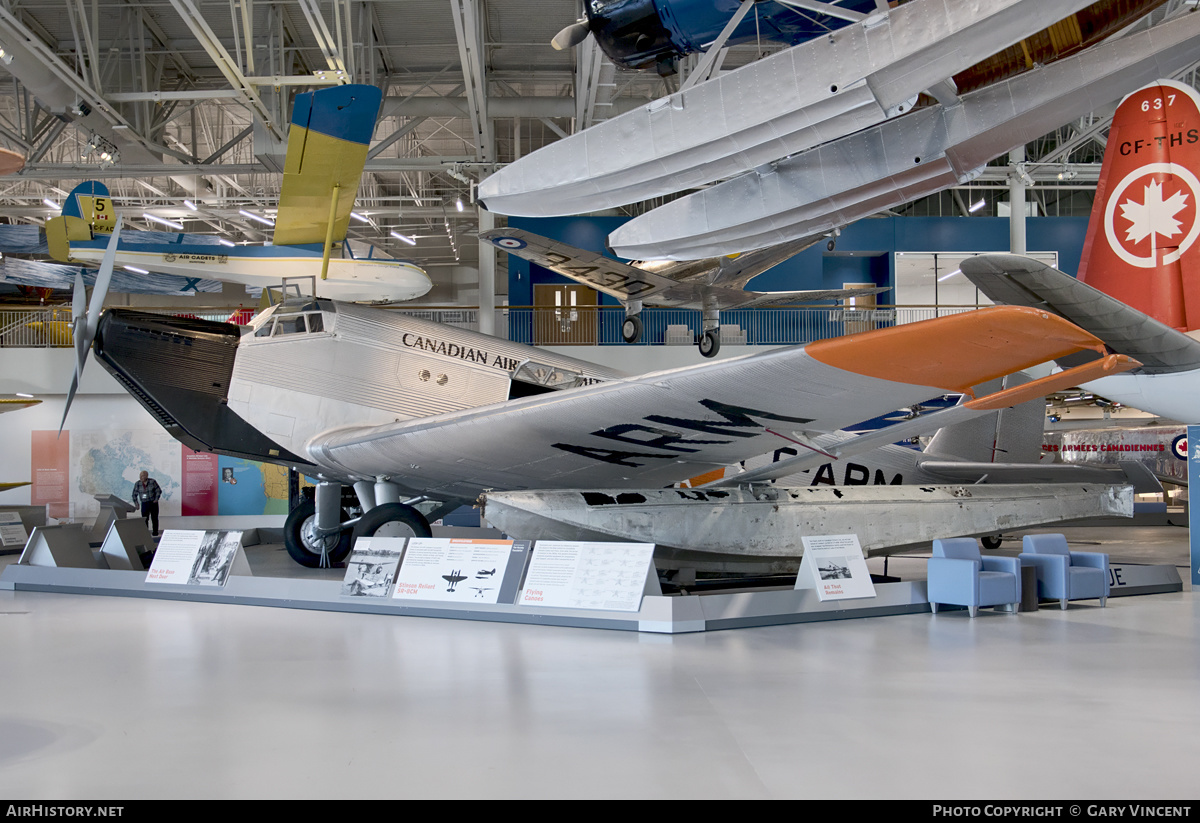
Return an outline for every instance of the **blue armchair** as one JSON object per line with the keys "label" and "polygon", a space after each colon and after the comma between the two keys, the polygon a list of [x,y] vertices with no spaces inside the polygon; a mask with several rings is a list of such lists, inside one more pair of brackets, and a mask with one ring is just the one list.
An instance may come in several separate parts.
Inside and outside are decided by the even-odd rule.
{"label": "blue armchair", "polygon": [[967,607],[972,618],[976,616],[980,607],[1013,604],[1014,614],[1021,597],[1020,561],[1011,557],[982,557],[976,540],[969,537],[933,540],[933,555],[928,564],[928,597],[932,611],[936,613],[939,604],[953,604]]}
{"label": "blue armchair", "polygon": [[1105,607],[1110,588],[1110,584],[1107,555],[1103,553],[1070,551],[1064,534],[1045,534],[1027,535],[1023,537],[1023,552],[1019,557],[1023,563],[1034,565],[1037,570],[1038,597],[1045,599],[1060,599],[1061,609],[1066,609],[1069,600],[1099,598],[1101,607]]}

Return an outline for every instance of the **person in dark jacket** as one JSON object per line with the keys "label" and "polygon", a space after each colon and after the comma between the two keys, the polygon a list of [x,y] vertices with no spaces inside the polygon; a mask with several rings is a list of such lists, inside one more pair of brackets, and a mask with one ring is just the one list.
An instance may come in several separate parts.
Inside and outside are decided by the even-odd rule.
{"label": "person in dark jacket", "polygon": [[159,485],[154,479],[149,477],[148,472],[144,470],[139,474],[139,481],[133,485],[132,501],[136,505],[140,504],[142,517],[148,526],[153,522],[152,535],[157,537],[159,533],[159,501],[162,491]]}

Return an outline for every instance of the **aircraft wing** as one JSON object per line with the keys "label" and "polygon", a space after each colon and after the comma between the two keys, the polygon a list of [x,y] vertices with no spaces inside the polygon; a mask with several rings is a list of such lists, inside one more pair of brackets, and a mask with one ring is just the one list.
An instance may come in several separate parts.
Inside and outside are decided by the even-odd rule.
{"label": "aircraft wing", "polygon": [[[67,290],[72,289],[76,272],[82,272],[86,286],[94,286],[96,270],[47,262],[10,258],[5,258],[0,269],[0,282],[18,285]],[[109,290],[122,293],[175,295],[199,292],[222,292],[222,285],[219,281],[152,272],[143,273],[115,268]]]}
{"label": "aircraft wing", "polygon": [[1086,484],[1132,484],[1136,493],[1162,493],[1161,483],[1140,463],[1126,461],[1117,466],[1108,466],[1056,463],[992,463],[957,461],[925,460],[920,463],[921,469],[948,483],[975,483],[985,478],[990,483],[1052,483],[1075,482]]}
{"label": "aircraft wing", "polygon": [[1031,306],[1049,311],[1067,319],[1104,341],[1115,351],[1133,356],[1143,363],[1142,373],[1169,373],[1200,368],[1200,342],[1136,310],[1071,276],[1032,259],[1010,254],[987,254],[962,260],[962,273],[994,302],[1008,305]]}
{"label": "aircraft wing", "polygon": [[841,289],[825,289],[794,291],[766,292],[757,292],[745,291],[742,306],[769,307],[785,307],[832,301],[878,294],[890,290],[890,287],[875,287],[871,288]]}
{"label": "aircraft wing", "polygon": [[[1030,309],[995,307],[988,309],[792,347],[408,421],[333,431],[311,440],[306,447],[311,460],[337,474],[360,476],[385,475],[435,496],[465,498],[481,488],[596,488],[625,485],[662,486],[792,444],[949,392],[973,394],[971,388],[993,378],[1081,350],[1102,351],[1098,340],[1052,314]],[[958,414],[982,413],[994,403],[1022,402],[1030,397],[1007,394],[971,400]],[[1083,368],[1125,369],[1110,359]],[[1017,389],[1044,393],[1055,388],[1034,383]],[[1053,377],[1072,386],[1078,376],[1071,371]],[[934,414],[930,427],[941,425]]]}
{"label": "aircraft wing", "polygon": [[642,269],[620,261],[516,228],[502,228],[479,233],[480,239],[490,242],[496,247],[620,300],[643,300],[681,286],[676,279]]}
{"label": "aircraft wing", "polygon": [[277,245],[323,244],[327,236],[327,227],[332,219],[334,243],[344,239],[366,160],[368,149],[383,95],[377,87],[364,85],[341,85],[299,95],[295,100],[273,242]]}

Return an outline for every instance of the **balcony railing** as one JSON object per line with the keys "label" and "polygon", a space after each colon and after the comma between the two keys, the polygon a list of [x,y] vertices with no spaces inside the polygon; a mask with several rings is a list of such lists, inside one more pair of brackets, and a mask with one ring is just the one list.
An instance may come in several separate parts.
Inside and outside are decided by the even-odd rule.
{"label": "balcony railing", "polygon": [[[884,306],[868,309],[825,307],[735,309],[721,312],[722,343],[768,346],[798,344],[973,310],[977,306]],[[625,315],[623,307],[511,307],[497,307],[493,333],[514,341],[536,345],[626,345],[620,334]],[[70,307],[0,308],[0,347],[71,347],[73,343]],[[703,325],[700,311],[646,307],[641,313],[643,331],[639,345],[692,345]],[[413,317],[478,331],[480,310],[476,307],[399,307],[390,309]],[[141,308],[137,310],[223,322],[248,323],[255,310],[211,307],[173,308]]]}

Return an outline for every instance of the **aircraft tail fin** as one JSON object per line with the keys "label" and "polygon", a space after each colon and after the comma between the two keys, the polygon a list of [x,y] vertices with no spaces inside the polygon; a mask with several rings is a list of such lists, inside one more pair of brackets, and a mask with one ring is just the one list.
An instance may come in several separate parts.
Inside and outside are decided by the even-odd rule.
{"label": "aircraft tail fin", "polygon": [[382,93],[377,87],[365,85],[340,85],[296,96],[273,240],[275,245],[287,245],[341,242],[345,237],[367,157],[369,144],[382,102]]}
{"label": "aircraft tail fin", "polygon": [[1197,206],[1200,188],[1200,92],[1176,81],[1160,80],[1129,95],[1119,104],[1113,119],[1077,279],[1171,327],[1186,332],[1200,328],[1200,247],[1195,242],[1200,236],[1200,213]]}
{"label": "aircraft tail fin", "polygon": [[48,220],[45,227],[47,243],[52,257],[61,262],[71,262],[70,243],[91,240],[95,234],[112,234],[116,216],[108,188],[98,181],[84,181],[72,190],[64,203],[61,216]]}
{"label": "aircraft tail fin", "polygon": [[[986,415],[943,427],[935,433],[923,452],[926,456],[952,458],[978,463],[1036,463],[1040,459],[1046,402],[1039,398],[1010,408],[1001,409]],[[978,396],[1030,382],[1031,378],[1023,373],[1017,373],[977,388],[976,392]]]}

